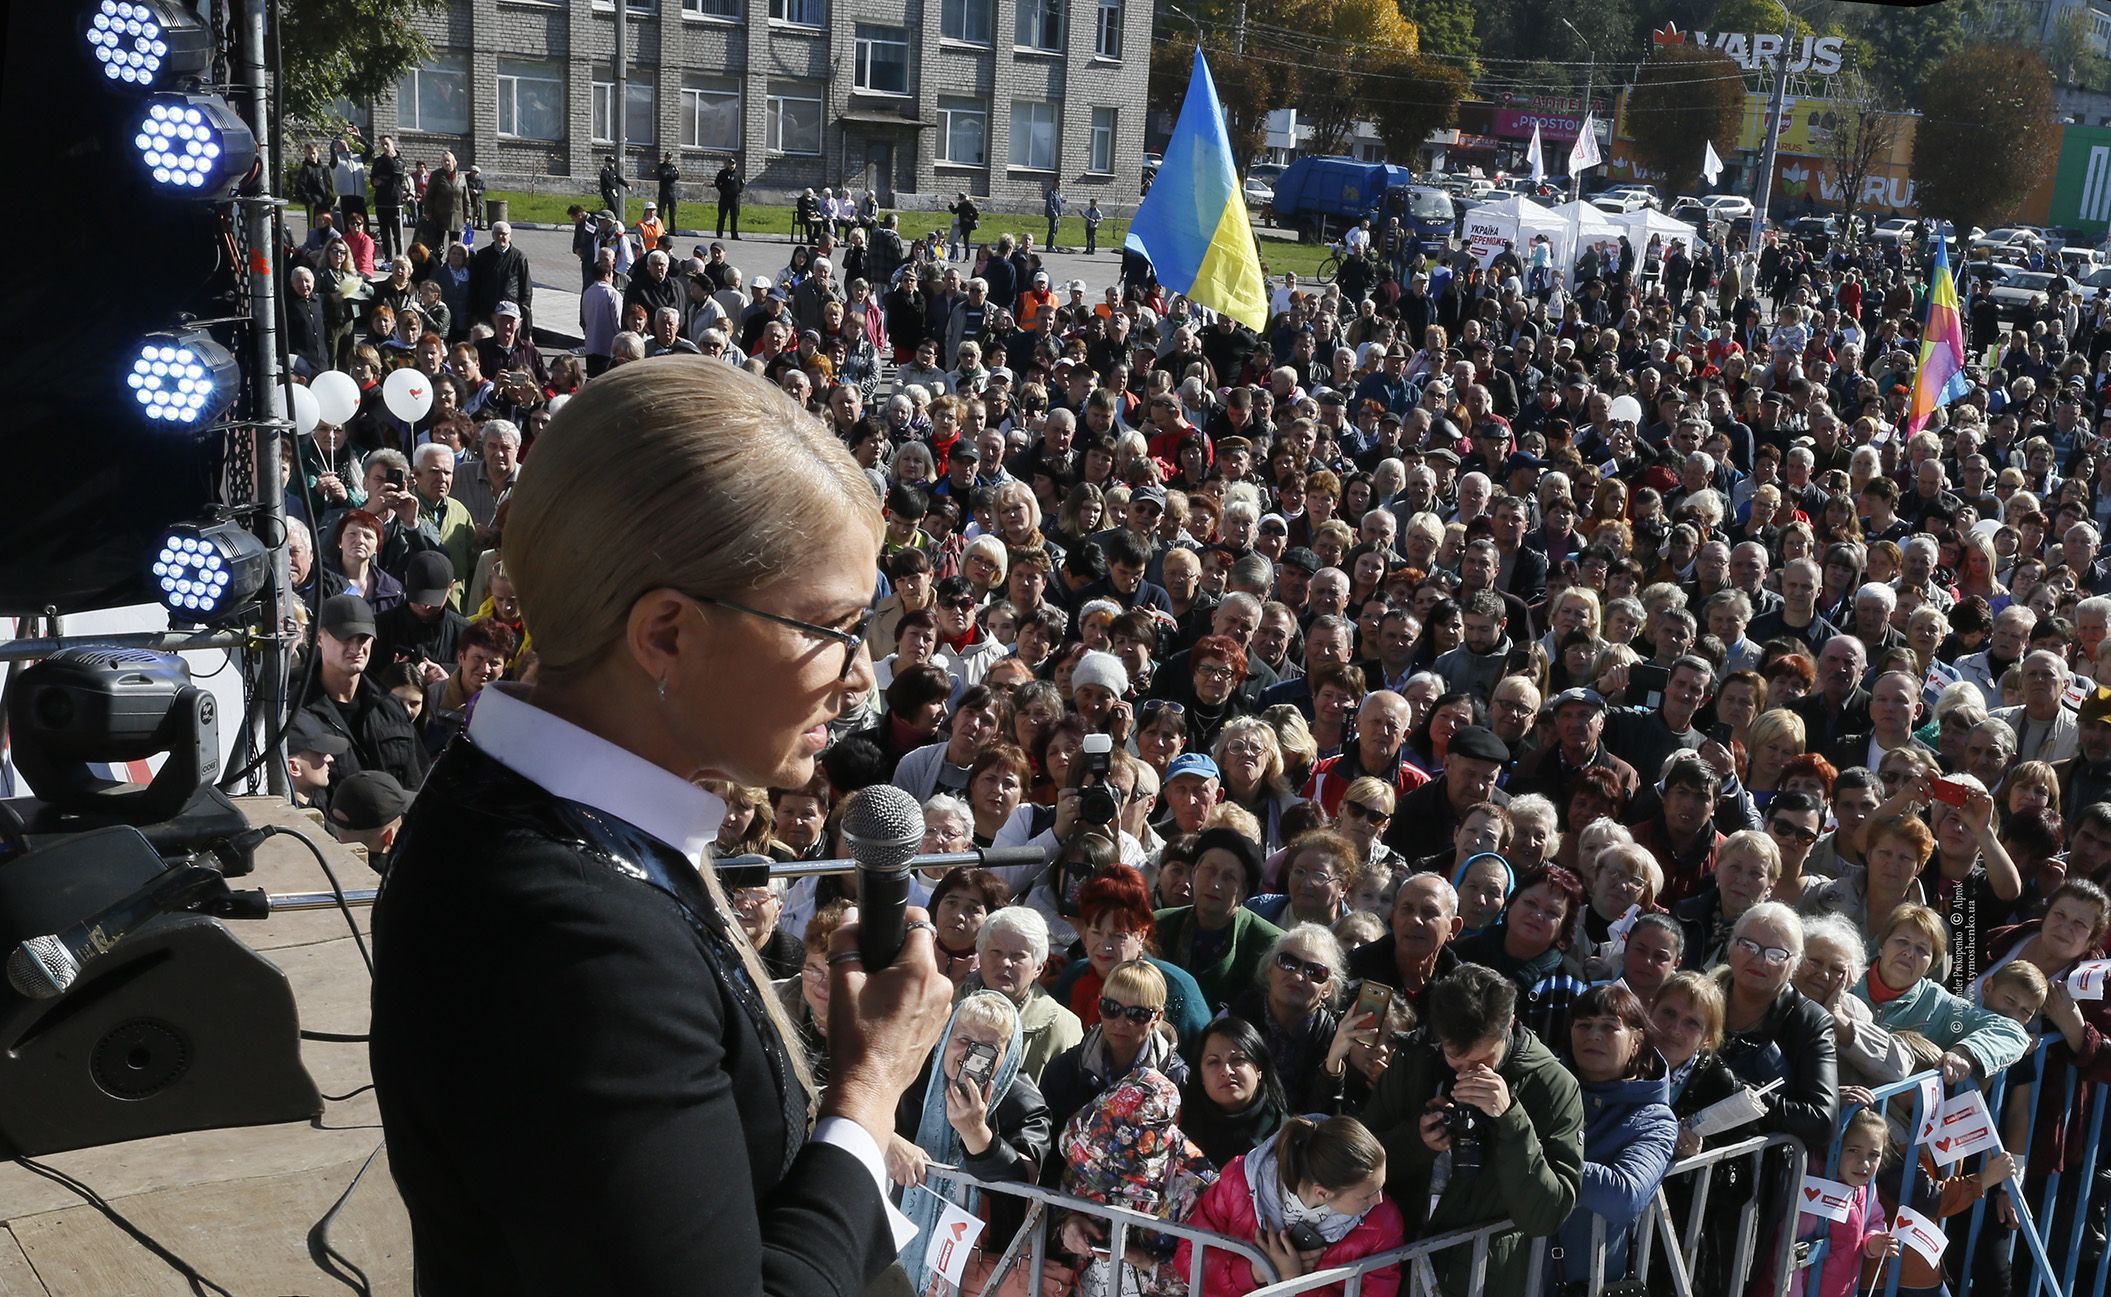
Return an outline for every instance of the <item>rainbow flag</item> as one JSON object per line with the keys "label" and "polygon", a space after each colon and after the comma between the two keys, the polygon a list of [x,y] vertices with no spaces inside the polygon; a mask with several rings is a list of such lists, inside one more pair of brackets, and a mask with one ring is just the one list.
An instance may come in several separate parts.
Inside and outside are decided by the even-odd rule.
{"label": "rainbow flag", "polygon": [[1269,297],[1235,165],[1222,105],[1202,51],[1197,47],[1187,94],[1157,175],[1131,223],[1125,245],[1149,258],[1162,285],[1257,330],[1266,325]]}
{"label": "rainbow flag", "polygon": [[1922,343],[1909,412],[1907,436],[1915,434],[1925,425],[1936,408],[1964,396],[1970,387],[1963,372],[1967,353],[1955,283],[1947,260],[1946,240],[1937,240]]}

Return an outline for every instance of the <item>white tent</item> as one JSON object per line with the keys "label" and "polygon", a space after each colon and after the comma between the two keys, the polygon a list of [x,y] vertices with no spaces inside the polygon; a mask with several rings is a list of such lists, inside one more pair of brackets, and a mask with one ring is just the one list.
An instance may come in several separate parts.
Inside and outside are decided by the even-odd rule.
{"label": "white tent", "polygon": [[1700,243],[1696,227],[1651,208],[1641,208],[1634,211],[1618,215],[1608,215],[1607,220],[1622,230],[1633,245],[1639,258],[1653,235],[1659,236],[1667,251],[1674,243],[1684,243],[1690,251]]}
{"label": "white tent", "polygon": [[1564,277],[1564,283],[1573,288],[1573,269],[1583,247],[1594,242],[1617,240],[1623,232],[1604,211],[1583,200],[1574,200],[1551,210],[1560,221],[1560,230],[1553,238],[1554,248],[1553,265]]}
{"label": "white tent", "polygon": [[1464,222],[1465,238],[1478,264],[1486,268],[1509,242],[1520,262],[1528,261],[1529,241],[1541,233],[1557,241],[1567,226],[1566,221],[1551,210],[1522,195],[1510,194],[1501,199],[1475,206],[1467,212]]}

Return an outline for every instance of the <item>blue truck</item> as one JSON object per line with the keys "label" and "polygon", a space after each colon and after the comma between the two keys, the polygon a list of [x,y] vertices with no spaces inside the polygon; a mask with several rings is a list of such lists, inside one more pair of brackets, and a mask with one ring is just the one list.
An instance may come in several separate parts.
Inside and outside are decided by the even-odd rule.
{"label": "blue truck", "polygon": [[1296,229],[1309,241],[1329,241],[1362,218],[1371,218],[1375,229],[1394,216],[1419,237],[1433,241],[1453,235],[1458,212],[1450,195],[1438,187],[1417,183],[1412,172],[1404,168],[1343,157],[1311,157],[1295,160],[1275,181],[1272,209],[1279,224]]}

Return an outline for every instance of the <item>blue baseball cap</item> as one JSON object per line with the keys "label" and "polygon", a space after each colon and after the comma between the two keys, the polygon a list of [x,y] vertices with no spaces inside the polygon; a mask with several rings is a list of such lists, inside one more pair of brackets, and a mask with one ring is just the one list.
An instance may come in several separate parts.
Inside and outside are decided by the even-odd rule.
{"label": "blue baseball cap", "polygon": [[1212,758],[1206,754],[1198,752],[1188,752],[1177,757],[1168,765],[1163,782],[1170,784],[1173,780],[1185,775],[1194,775],[1222,782],[1221,771]]}

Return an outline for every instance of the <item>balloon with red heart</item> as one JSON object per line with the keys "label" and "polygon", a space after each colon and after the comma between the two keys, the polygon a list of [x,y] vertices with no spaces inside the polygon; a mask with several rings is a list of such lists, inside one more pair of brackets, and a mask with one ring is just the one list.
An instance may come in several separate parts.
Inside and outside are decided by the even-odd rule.
{"label": "balloon with red heart", "polygon": [[433,379],[415,368],[405,367],[392,372],[383,385],[383,400],[390,413],[407,423],[416,423],[429,412],[433,401]]}

